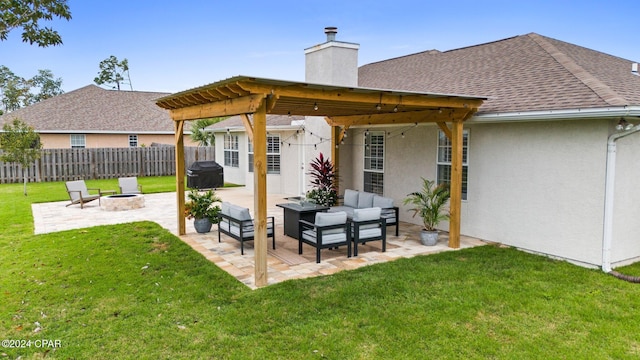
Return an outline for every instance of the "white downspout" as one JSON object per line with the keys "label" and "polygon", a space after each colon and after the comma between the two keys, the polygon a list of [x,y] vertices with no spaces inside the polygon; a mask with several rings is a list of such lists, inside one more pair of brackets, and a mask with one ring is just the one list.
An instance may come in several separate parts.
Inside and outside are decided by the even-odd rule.
{"label": "white downspout", "polygon": [[605,181],[605,194],[604,219],[602,249],[602,270],[607,273],[612,272],[611,263],[611,254],[613,230],[613,209],[614,201],[615,179],[616,155],[616,141],[619,139],[640,131],[640,125],[637,125],[629,130],[622,132],[613,134],[609,136],[607,144],[606,176]]}

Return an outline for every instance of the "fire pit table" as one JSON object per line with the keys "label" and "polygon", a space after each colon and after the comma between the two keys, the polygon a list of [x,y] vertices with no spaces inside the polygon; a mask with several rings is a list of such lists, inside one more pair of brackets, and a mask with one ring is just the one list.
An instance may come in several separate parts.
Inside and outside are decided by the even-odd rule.
{"label": "fire pit table", "polygon": [[119,211],[136,209],[141,208],[145,206],[144,200],[144,196],[141,194],[116,194],[114,195],[103,196],[100,200],[100,206],[102,210],[109,211]]}

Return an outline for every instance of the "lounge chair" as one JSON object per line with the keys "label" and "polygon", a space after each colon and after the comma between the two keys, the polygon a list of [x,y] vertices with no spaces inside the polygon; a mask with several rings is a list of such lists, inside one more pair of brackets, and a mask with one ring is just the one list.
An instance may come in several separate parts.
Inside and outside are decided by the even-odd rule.
{"label": "lounge chair", "polygon": [[351,233],[354,244],[354,256],[358,256],[358,244],[365,244],[370,241],[381,240],[382,242],[382,252],[386,252],[386,219],[381,216],[381,208],[377,207],[372,208],[358,209],[354,209],[354,213],[351,224]]}
{"label": "lounge chair", "polygon": [[123,178],[119,178],[118,181],[121,194],[142,194],[142,189],[141,185],[139,185],[137,181],[137,177],[125,177]]}
{"label": "lounge chair", "polygon": [[322,212],[316,214],[314,224],[304,220],[299,220],[299,254],[302,254],[303,248],[303,242],[316,248],[316,262],[320,263],[321,259],[320,250],[324,248],[336,248],[343,245],[347,246],[347,251],[348,257],[351,257],[351,235],[349,229],[350,227],[347,221],[347,215],[344,211],[328,213]]}
{"label": "lounge chair", "polygon": [[[116,191],[110,190],[102,191],[96,188],[88,189],[84,180],[78,180],[74,181],[70,181],[66,182],[66,188],[71,200],[70,204],[66,205],[67,207],[71,205],[80,204],[83,209],[84,204],[92,201],[98,199],[100,204],[100,197],[104,194],[114,194]],[[88,190],[98,191],[98,194],[90,194]]]}

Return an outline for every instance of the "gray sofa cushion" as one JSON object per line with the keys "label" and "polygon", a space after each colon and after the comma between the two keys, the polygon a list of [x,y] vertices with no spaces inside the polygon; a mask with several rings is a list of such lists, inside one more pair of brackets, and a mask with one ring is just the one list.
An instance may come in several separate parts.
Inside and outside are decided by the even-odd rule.
{"label": "gray sofa cushion", "polygon": [[[322,240],[322,244],[344,243],[347,239],[347,235],[345,232],[339,233],[333,233],[329,234],[327,230],[323,235]],[[312,242],[317,243],[316,231],[312,230],[305,230],[303,233],[303,237],[304,239]]]}
{"label": "gray sofa cushion", "polygon": [[346,189],[344,194],[343,205],[348,207],[357,208],[358,204],[359,192],[354,190]]}
{"label": "gray sofa cushion", "polygon": [[346,213],[348,218],[352,218],[353,217],[354,209],[353,207],[345,206],[334,206],[329,209],[328,212],[344,212]]}
{"label": "gray sofa cushion", "polygon": [[381,210],[379,207],[370,207],[372,208],[354,209],[353,222],[364,221],[375,220],[380,218]]}
{"label": "gray sofa cushion", "polygon": [[388,208],[392,208],[393,206],[393,199],[387,197],[383,197],[376,194],[373,198],[373,207],[379,207],[383,209]]}
{"label": "gray sofa cushion", "polygon": [[227,202],[222,202],[221,207],[221,214],[229,216],[230,214],[230,208],[232,205],[231,203]]}
{"label": "gray sofa cushion", "polygon": [[[347,220],[347,214],[344,212],[318,212],[315,217],[315,226],[325,226],[334,225],[345,224]],[[338,228],[336,229],[329,229],[323,232],[323,234],[329,234],[344,233],[345,229]]]}
{"label": "gray sofa cushion", "polygon": [[373,199],[375,194],[366,192],[359,192],[358,197],[358,204],[357,208],[371,208],[373,205]]}
{"label": "gray sofa cushion", "polygon": [[248,208],[244,208],[236,205],[231,204],[230,207],[229,212],[229,216],[230,216],[235,219],[240,221],[251,220],[251,216]]}
{"label": "gray sofa cushion", "polygon": [[[367,221],[380,219],[381,211],[380,207],[375,207],[371,208],[359,209],[354,209],[353,219],[352,217],[353,222]],[[359,227],[360,231],[365,229],[380,228],[379,224],[366,224]]]}

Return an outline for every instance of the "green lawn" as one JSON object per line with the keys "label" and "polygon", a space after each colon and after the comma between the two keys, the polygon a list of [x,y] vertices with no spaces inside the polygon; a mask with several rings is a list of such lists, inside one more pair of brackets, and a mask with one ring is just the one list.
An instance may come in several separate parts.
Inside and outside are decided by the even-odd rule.
{"label": "green lawn", "polygon": [[[63,183],[28,184],[29,197],[22,196],[22,184],[0,184],[0,339],[25,340],[25,348],[0,347],[0,358],[101,359],[429,359],[637,359],[640,355],[640,285],[624,282],[602,273],[506,248],[489,246],[400,260],[323,277],[286,282],[251,291],[159,226],[149,222],[82,229],[34,236],[30,203],[66,199]],[[140,178],[145,191],[171,191],[174,186],[173,178]],[[115,180],[88,181],[89,187],[115,188]],[[624,269],[628,274],[640,273],[638,265]]]}

